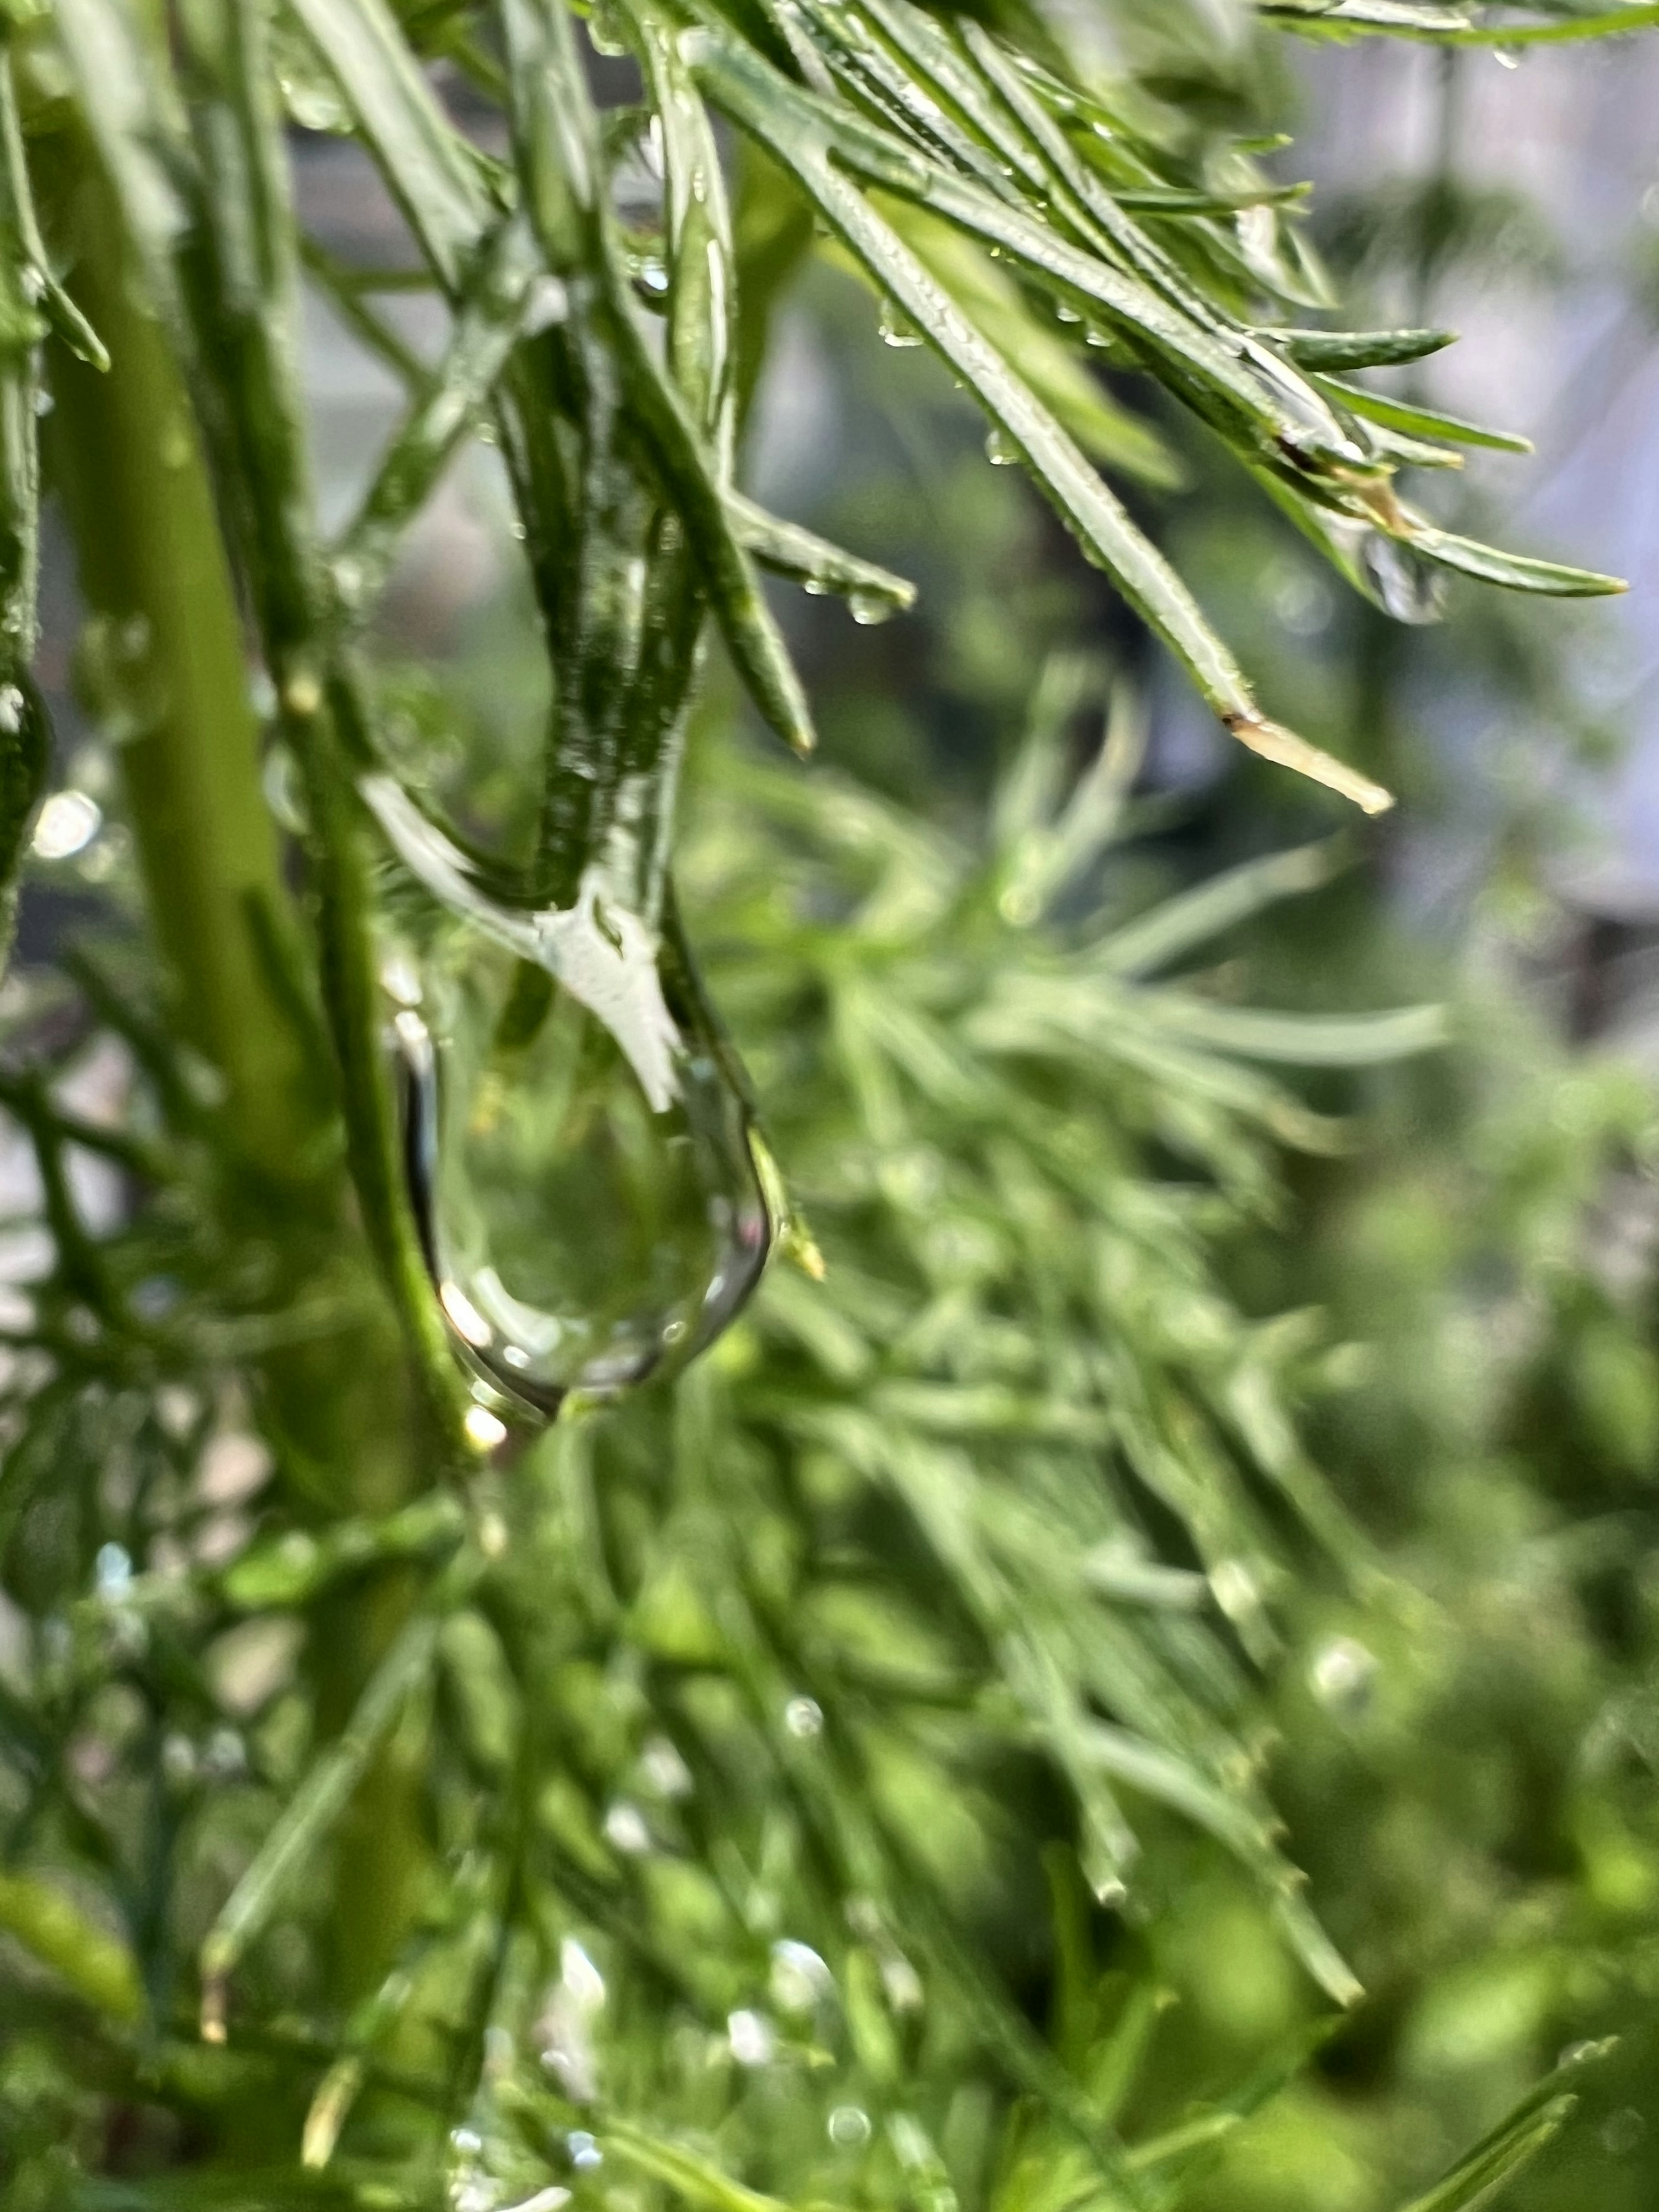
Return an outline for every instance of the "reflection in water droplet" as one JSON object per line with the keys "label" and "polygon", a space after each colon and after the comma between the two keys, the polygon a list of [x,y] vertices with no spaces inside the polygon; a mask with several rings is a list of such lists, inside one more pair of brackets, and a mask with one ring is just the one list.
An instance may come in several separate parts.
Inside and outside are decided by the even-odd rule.
{"label": "reflection in water droplet", "polygon": [[987,457],[993,465],[1000,466],[1012,465],[1018,463],[1022,457],[1018,446],[1000,428],[994,428],[988,435],[985,445]]}
{"label": "reflection in water droplet", "polygon": [[896,610],[896,602],[888,594],[875,590],[855,590],[848,595],[848,605],[853,621],[861,626],[877,626],[890,619]]}
{"label": "reflection in water droplet", "polygon": [[904,316],[890,305],[883,313],[878,325],[879,335],[884,343],[892,349],[908,349],[920,347],[923,342],[920,335]]}
{"label": "reflection in water droplet", "polygon": [[833,2108],[828,2118],[827,2130],[830,2142],[839,2148],[859,2148],[869,2140],[872,2130],[869,2117],[860,2106],[842,2104]]}
{"label": "reflection in water droplet", "polygon": [[786,1728],[791,1735],[804,1740],[816,1738],[823,1730],[823,1715],[817,1701],[809,1697],[799,1696],[790,1699],[785,1707],[784,1718]]}
{"label": "reflection in water droplet", "polygon": [[402,1001],[389,1027],[400,1081],[406,1174],[428,1263],[450,1328],[471,1364],[514,1402],[550,1416],[570,1391],[603,1396],[681,1365],[725,1328],[760,1278],[773,1230],[750,1145],[748,1116],[677,936],[656,929],[613,895],[617,872],[592,866],[568,908],[509,907],[482,890],[465,857],[388,776],[366,778],[362,793],[409,873],[387,898],[392,998]]}

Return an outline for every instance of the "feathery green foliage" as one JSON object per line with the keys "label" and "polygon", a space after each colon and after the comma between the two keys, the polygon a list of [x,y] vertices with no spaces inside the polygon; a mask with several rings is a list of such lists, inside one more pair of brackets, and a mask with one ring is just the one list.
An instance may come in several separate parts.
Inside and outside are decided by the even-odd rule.
{"label": "feathery green foliage", "polygon": [[[1304,1017],[1239,1004],[1192,965],[1220,934],[1335,870],[1316,845],[1149,905],[1122,865],[1139,754],[1127,690],[1079,769],[1077,714],[1106,707],[1098,671],[1054,660],[981,838],[903,812],[846,780],[702,746],[675,847],[675,793],[703,652],[714,636],[763,721],[801,753],[813,726],[762,568],[881,619],[910,604],[906,580],[758,507],[738,485],[738,441],[776,295],[823,233],[899,337],[933,348],[1096,565],[1243,744],[1379,811],[1383,788],[1269,720],[1182,580],[1101,471],[1168,484],[1182,410],[1382,609],[1420,615],[1443,569],[1552,597],[1617,586],[1448,532],[1401,496],[1401,474],[1513,441],[1350,380],[1431,350],[1441,334],[1308,329],[1328,302],[1290,189],[1017,5],[950,15],[898,0],[608,0],[579,23],[556,0],[54,1],[9,10],[0,45],[0,865],[10,866],[38,793],[46,732],[32,684],[39,408],[87,611],[82,689],[118,752],[133,865],[115,860],[106,939],[9,985],[0,1103],[32,1158],[40,1267],[8,1310],[0,1523],[9,1652],[0,1686],[0,2204],[505,2208],[983,2203],[1006,2212],[1201,2207],[1231,2140],[1290,2085],[1359,1984],[1308,1899],[1268,1794],[1263,1675],[1304,1581],[1382,1603],[1382,1564],[1312,1467],[1292,1415],[1319,1363],[1311,1325],[1253,1318],[1222,1287],[1218,1248],[1273,1214],[1279,1151],[1334,1152],[1350,1132],[1278,1071],[1389,1064],[1444,1041],[1432,1009]],[[489,935],[518,957],[487,1080],[525,1043],[582,952],[764,1127],[753,1158],[784,1249],[751,1308],[672,1389],[537,1426],[444,1277],[408,1079],[428,1001],[399,974],[408,915],[435,908],[431,944]],[[502,456],[550,681],[550,710],[506,798],[409,744],[376,613],[406,533],[465,446],[486,438]],[[1295,2016],[1231,2071],[1170,2069],[1156,1902],[1163,1869],[1196,1850],[1297,1964]],[[325,533],[298,359],[307,282],[407,385],[407,408],[351,518]],[[349,137],[378,167],[446,337],[426,359],[374,304],[389,285],[307,235],[291,169],[301,131]],[[1414,2209],[1481,2203],[1560,2128],[1591,2053],[1525,2096]],[[1527,39],[1608,25],[1349,1],[1260,12],[1297,30]],[[631,64],[638,102],[601,106],[587,47]],[[748,1054],[753,1098],[685,949],[690,939]],[[661,187],[644,220],[614,190],[629,163]],[[486,1133],[500,1101],[485,1085],[444,1110]]]}

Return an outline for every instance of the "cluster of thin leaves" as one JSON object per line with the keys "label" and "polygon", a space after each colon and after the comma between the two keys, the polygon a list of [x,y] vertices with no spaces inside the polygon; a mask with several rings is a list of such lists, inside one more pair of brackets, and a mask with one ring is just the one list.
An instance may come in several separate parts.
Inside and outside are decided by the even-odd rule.
{"label": "cluster of thin leaves", "polygon": [[[7,1382],[7,1614],[19,1645],[2,1697],[5,2081],[16,2206],[58,2201],[532,2205],[774,2201],[1173,2204],[1225,2131],[1274,2086],[1261,2077],[1151,2123],[1125,2121],[1157,1991],[1101,1979],[1138,1844],[1168,1810],[1213,1835],[1257,1880],[1315,1978],[1340,1999],[1352,1981],[1309,1914],[1264,1798],[1251,1737],[1249,1664],[1270,1656],[1273,1579],[1316,1538],[1363,1571],[1364,1556],[1301,1457],[1284,1407],[1296,1333],[1249,1325],[1216,1291],[1209,1231],[1270,1189],[1270,1146],[1333,1133],[1256,1066],[1417,1049],[1435,1027],[1421,1014],[1322,1027],[1147,981],[1267,898],[1319,879],[1322,855],[1291,855],[1134,918],[1096,910],[1101,853],[1125,820],[1133,749],[1122,732],[1073,790],[1062,693],[1045,701],[984,858],[833,785],[746,772],[702,791],[687,903],[756,1058],[783,1157],[822,1227],[826,1282],[777,1275],[757,1312],[672,1398],[554,1433],[510,1472],[431,1489],[379,1517],[319,1510],[315,1469],[227,1494],[239,1379],[337,1325],[368,1294],[349,1267],[276,1308],[266,1255],[228,1224],[216,1198],[211,1089],[125,975],[87,965],[64,1011],[30,1009],[4,1103],[33,1152],[50,1271],[32,1286]],[[7,536],[1,728],[15,747],[11,842],[38,785],[39,720],[28,690],[40,343],[102,359],[36,233],[16,89],[33,115],[67,106],[112,185],[149,301],[191,378],[282,732],[301,767],[325,1004],[356,1194],[432,1397],[453,1419],[457,1380],[401,1192],[374,976],[356,779],[385,764],[356,645],[404,526],[486,417],[507,459],[555,673],[556,707],[529,896],[566,897],[629,777],[667,787],[706,617],[766,720],[804,750],[811,721],[756,564],[839,592],[866,613],[903,605],[902,581],[759,511],[732,482],[744,330],[715,116],[722,116],[866,273],[901,334],[931,344],[993,428],[1243,741],[1368,806],[1387,795],[1261,715],[1231,655],[1082,452],[1157,468],[1158,447],[1076,374],[1085,350],[1146,373],[1218,434],[1360,587],[1415,605],[1421,562],[1550,593],[1607,587],[1439,530],[1395,479],[1487,434],[1350,383],[1346,371],[1411,359],[1437,334],[1339,335],[1256,319],[1319,302],[1281,202],[1241,153],[1218,176],[1175,156],[1031,18],[995,29],[894,0],[728,9],[614,0],[595,41],[632,55],[646,99],[602,114],[568,15],[551,0],[180,6],[165,52],[123,0],[58,0],[10,21],[0,94]],[[451,319],[435,368],[412,362],[345,273],[299,233],[286,165],[283,106],[355,135],[377,163]],[[331,545],[317,520],[293,354],[301,269],[398,360],[414,387],[359,514]],[[388,1762],[405,1775],[431,1850],[424,1909],[389,1978],[347,2018],[330,2008],[327,1869],[366,1774]],[[321,1727],[295,1654],[396,1569],[408,1601],[342,1726]],[[1568,2092],[1553,2080],[1425,2203],[1474,2201],[1559,2124]],[[131,1114],[106,1127],[66,1094],[88,1035],[116,1034],[135,1071]],[[115,1224],[95,1233],[76,1194],[78,1155],[101,1155],[123,1178]],[[493,127],[464,133],[422,64],[446,58],[495,107]],[[611,195],[624,155],[655,168],[660,224],[625,226]],[[1001,342],[998,302],[1042,307],[1042,343]],[[1042,1845],[1052,1850],[1053,1948],[1032,1943]],[[1063,2018],[1045,2035],[1019,2002],[1023,1983],[1048,1981]]]}
{"label": "cluster of thin leaves", "polygon": [[[121,2203],[173,2202],[183,2154],[201,2202],[500,2204],[583,2201],[1173,2205],[1305,2051],[1169,2113],[1133,2113],[1137,2071],[1164,2002],[1113,1917],[1132,1894],[1137,1830],[1174,1812],[1254,1872],[1313,1973],[1342,1999],[1356,1993],[1283,1860],[1249,1739],[1249,1660],[1271,1654],[1273,1581],[1311,1529],[1363,1576],[1365,1557],[1298,1453],[1284,1408],[1299,1332],[1248,1322],[1215,1289],[1206,1249],[1220,1223],[1263,1206],[1276,1144],[1335,1135],[1256,1065],[1291,1058],[1354,1065],[1432,1042],[1431,1016],[1295,1021],[1155,979],[1265,902],[1323,878],[1326,851],[1261,863],[1145,913],[1115,908],[1100,855],[1133,821],[1129,717],[1075,784],[1064,738],[1079,672],[1054,670],[980,854],[850,787],[728,765],[703,787],[685,873],[703,900],[710,961],[757,1058],[829,1265],[823,1285],[775,1273],[753,1315],[672,1395],[550,1434],[519,1466],[373,1519],[315,1522],[258,1460],[227,1473],[248,1321],[220,1310],[236,1256],[202,1248],[190,1152],[167,1136],[155,1079],[136,1076],[125,1128],[90,1123],[63,1102],[90,1018],[66,1028],[7,1104],[34,1148],[56,1259],[15,1332],[3,1488],[7,1592],[24,1634],[0,1705],[9,1859],[0,1920],[29,1965],[4,1978],[11,2204],[50,2203],[112,2160]],[[419,1784],[434,1862],[428,1905],[384,1985],[344,2020],[320,1996],[330,1850],[355,1782],[387,1747]],[[315,1746],[295,1638],[391,1562],[415,1577],[414,1606],[341,1736]],[[1427,2202],[1471,2202],[1559,2127],[1571,2093],[1553,2080]],[[89,1236],[63,1165],[79,1149],[114,1159],[140,1194],[115,1231]],[[133,1059],[168,1066],[131,988],[97,1000]],[[1034,1973],[1054,1989],[1054,2032],[1038,2033],[1016,1996]],[[264,1317],[268,1333],[327,1326],[306,1312]]]}

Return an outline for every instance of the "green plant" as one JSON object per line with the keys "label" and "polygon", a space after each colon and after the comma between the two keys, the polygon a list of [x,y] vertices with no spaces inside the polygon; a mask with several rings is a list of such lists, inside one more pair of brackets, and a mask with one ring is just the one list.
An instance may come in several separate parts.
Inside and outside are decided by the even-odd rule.
{"label": "green plant", "polygon": [[[0,1101],[33,1148],[52,1256],[10,1332],[0,1532],[23,1649],[2,1693],[6,2201],[522,2204],[916,2199],[1151,2205],[1189,2198],[1218,2145],[1294,2073],[1320,2028],[1301,2019],[1233,2080],[1142,2075],[1162,1991],[1133,1869],[1206,1836],[1330,1998],[1357,1987],[1304,1899],[1266,1799],[1255,1668],[1273,1654],[1277,1603],[1317,1559],[1370,1589],[1379,1566],[1306,1462],[1286,1407],[1318,1365],[1300,1324],[1248,1320],[1217,1287],[1213,1241],[1273,1204],[1273,1146],[1329,1146],[1339,1131],[1255,1064],[1363,1066],[1437,1041],[1430,1012],[1298,1021],[1152,978],[1334,861],[1298,851],[1136,912],[1110,852],[1134,817],[1132,703],[1079,775],[1071,738],[1098,678],[1054,663],[980,848],[846,785],[703,747],[669,890],[674,790],[706,629],[772,728],[805,750],[811,719],[756,563],[881,616],[907,603],[903,580],[754,507],[732,477],[772,302],[824,224],[903,337],[932,344],[990,416],[993,460],[1018,459],[1235,736],[1376,811],[1385,792],[1267,720],[1179,579],[1085,457],[1167,475],[1164,444],[1079,363],[1146,373],[1211,430],[1352,581],[1388,603],[1440,568],[1553,595],[1607,580],[1474,544],[1401,501],[1394,479],[1494,435],[1347,381],[1441,341],[1294,327],[1323,298],[1277,185],[1137,81],[1086,78],[1035,16],[942,19],[905,4],[605,9],[588,35],[634,58],[642,100],[601,112],[559,6],[55,3],[9,16],[5,60],[6,843],[21,842],[45,758],[31,683],[37,404],[87,605],[82,689],[116,747],[149,939],[85,947],[18,992]],[[464,442],[487,429],[505,458],[552,684],[546,728],[490,783],[407,741],[407,679],[366,633],[401,533]],[[282,124],[355,135],[378,163],[448,319],[440,360],[413,361],[355,273],[299,234]],[[352,523],[322,544],[293,352],[301,269],[410,379],[410,407]],[[649,1346],[610,1369],[565,1343],[634,1316],[504,1254],[569,1142],[566,1243],[652,1279]],[[1425,2203],[1473,2203],[1554,2131],[1571,2090],[1552,2076]],[[680,1363],[732,1316],[773,1223],[796,1259],[677,1386],[596,1413],[614,1382]],[[1466,33],[1462,13],[1342,3],[1294,27]],[[641,147],[662,173],[660,227],[623,226],[609,179]],[[76,1104],[76,1072],[115,1038],[130,1077],[113,1125]],[[88,1154],[123,1178],[113,1225],[88,1228],[75,1175]],[[465,136],[422,66],[441,59],[501,125]],[[749,1054],[768,1141],[686,945],[691,938]],[[260,751],[292,774],[290,857],[262,798]],[[732,211],[716,112],[746,141]],[[773,1154],[813,1218],[790,1222]]]}

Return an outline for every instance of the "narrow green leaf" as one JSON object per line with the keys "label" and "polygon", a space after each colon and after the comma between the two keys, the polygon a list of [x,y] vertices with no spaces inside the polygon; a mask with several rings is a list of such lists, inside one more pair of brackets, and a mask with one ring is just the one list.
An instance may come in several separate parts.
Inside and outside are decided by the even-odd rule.
{"label": "narrow green leaf", "polygon": [[1441,566],[1504,587],[1554,597],[1585,597],[1619,594],[1628,589],[1626,581],[1608,575],[1502,551],[1419,522],[1413,525],[1403,541],[1423,557]]}
{"label": "narrow green leaf", "polygon": [[1116,403],[1092,375],[1060,330],[1042,325],[1016,287],[973,242],[922,209],[890,202],[884,211],[890,226],[951,294],[1038,398],[1092,459],[1161,489],[1177,489],[1186,482],[1186,471],[1154,428]]}
{"label": "narrow green leaf", "polygon": [[469,261],[491,221],[490,200],[477,155],[443,116],[389,7],[381,0],[287,0],[331,71],[409,223],[442,283],[453,293],[459,293]]}
{"label": "narrow green leaf", "polygon": [[1470,2154],[1441,2183],[1403,2209],[1403,2212],[1472,2212],[1490,2203],[1555,2137],[1576,2107],[1577,2099],[1565,2094],[1480,2151]]}
{"label": "narrow green leaf", "polygon": [[97,2010],[125,2027],[136,2021],[143,2010],[142,1988],[136,1960],[127,1943],[88,1918],[69,1895],[53,1883],[27,1872],[0,1871],[0,1928]]}
{"label": "narrow green leaf", "polygon": [[915,604],[916,587],[904,578],[848,552],[803,526],[773,516],[738,493],[728,492],[725,498],[734,531],[747,550],[765,568],[821,592],[831,592],[888,613],[906,611]]}
{"label": "narrow green leaf", "polygon": [[213,1923],[201,1949],[201,2033],[210,2043],[225,2040],[229,1978],[248,1948],[286,1902],[347,1805],[414,1686],[428,1670],[435,1650],[441,1622],[436,1612],[425,1612],[408,1624],[377,1668],[340,1736],[321,1753],[288,1802]]}
{"label": "narrow green leaf", "polygon": [[597,138],[588,95],[571,46],[568,21],[558,0],[507,0],[503,12],[518,106],[514,126],[527,207],[554,268],[567,264],[578,230],[586,225],[624,384],[661,479],[662,491],[681,516],[714,614],[734,665],[765,719],[797,752],[811,751],[815,742],[810,709],[781,634],[766,606],[754,566],[728,519],[720,465],[706,446],[684,396],[661,364],[629,283],[613,219],[595,197],[591,166]]}
{"label": "narrow green leaf", "polygon": [[1411,363],[1437,352],[1456,342],[1456,334],[1448,331],[1407,329],[1379,331],[1322,331],[1276,327],[1261,331],[1300,367],[1317,373]]}
{"label": "narrow green leaf", "polygon": [[1164,991],[1147,1006],[1158,1025],[1220,1050],[1249,1059],[1307,1066],[1357,1066],[1382,1063],[1438,1048],[1448,1042],[1449,1030],[1443,1009],[1424,1006],[1366,1016],[1325,1016],[1278,1014]]}
{"label": "narrow green leaf", "polygon": [[1170,899],[1099,939],[1093,956],[1115,973],[1130,976],[1148,975],[1281,899],[1303,894],[1328,882],[1348,860],[1347,848],[1338,840],[1327,841],[1243,864]]}
{"label": "narrow green leaf", "polygon": [[1520,434],[1492,430],[1426,406],[1401,401],[1334,377],[1318,375],[1314,381],[1357,414],[1400,432],[1512,453],[1528,453],[1534,450],[1531,441]]}
{"label": "narrow green leaf", "polygon": [[561,281],[545,272],[539,250],[521,217],[507,218],[483,256],[459,308],[447,348],[387,449],[357,514],[335,547],[332,566],[338,596],[348,611],[360,618],[368,613],[386,582],[402,531],[431,492],[448,460],[476,424],[517,341],[528,325],[561,320],[568,310]]}

